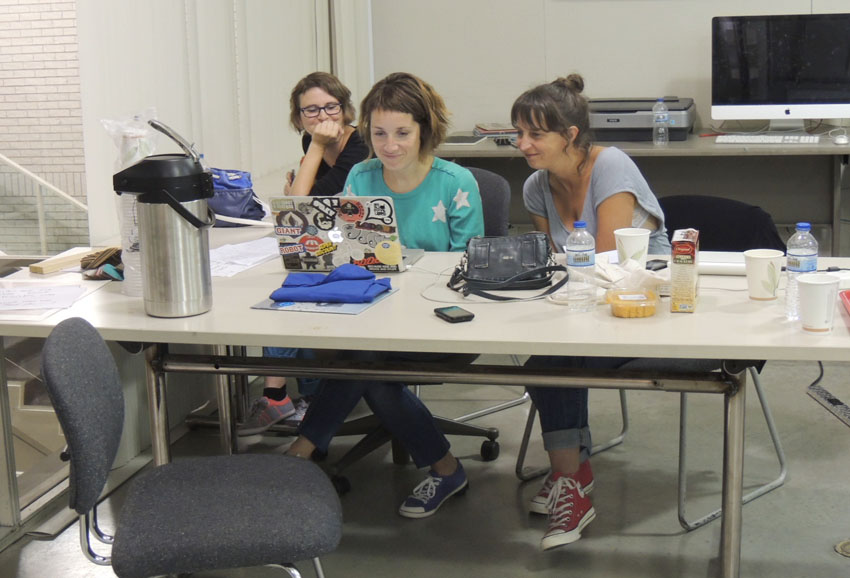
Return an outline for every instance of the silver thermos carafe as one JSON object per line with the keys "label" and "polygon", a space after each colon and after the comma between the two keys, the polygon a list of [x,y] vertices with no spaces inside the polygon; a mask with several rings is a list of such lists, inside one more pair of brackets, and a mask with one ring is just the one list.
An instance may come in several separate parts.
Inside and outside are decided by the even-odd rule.
{"label": "silver thermos carafe", "polygon": [[166,154],[150,156],[114,175],[113,183],[116,193],[138,195],[137,207],[144,303],[146,314],[157,317],[185,317],[204,313],[212,307],[212,297],[208,229],[214,222],[214,215],[208,208],[207,199],[213,196],[212,175],[204,166],[194,147],[162,123],[152,120],[150,124],[177,142],[187,154]]}

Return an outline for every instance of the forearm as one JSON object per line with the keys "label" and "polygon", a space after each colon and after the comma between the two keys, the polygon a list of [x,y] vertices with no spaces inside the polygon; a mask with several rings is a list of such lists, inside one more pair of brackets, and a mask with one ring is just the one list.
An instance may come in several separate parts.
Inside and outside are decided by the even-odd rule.
{"label": "forearm", "polygon": [[317,173],[322,161],[324,152],[324,148],[314,143],[311,144],[301,162],[299,169],[290,188],[289,194],[296,196],[305,196],[309,195],[314,185]]}

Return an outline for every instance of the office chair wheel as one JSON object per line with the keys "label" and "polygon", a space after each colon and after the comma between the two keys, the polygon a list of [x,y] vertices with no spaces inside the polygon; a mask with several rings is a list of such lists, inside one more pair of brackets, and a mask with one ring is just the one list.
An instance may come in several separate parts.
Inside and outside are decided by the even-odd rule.
{"label": "office chair wheel", "polygon": [[480,455],[484,461],[493,461],[497,459],[500,453],[500,446],[499,442],[491,440],[486,440],[481,444]]}

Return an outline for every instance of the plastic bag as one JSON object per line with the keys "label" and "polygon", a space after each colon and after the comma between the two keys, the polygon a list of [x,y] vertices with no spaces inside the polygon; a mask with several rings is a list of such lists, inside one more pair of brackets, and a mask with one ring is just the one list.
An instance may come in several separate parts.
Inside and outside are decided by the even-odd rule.
{"label": "plastic bag", "polygon": [[[126,118],[118,119],[102,119],[101,123],[111,137],[118,150],[114,165],[116,173],[139,162],[144,158],[153,154],[156,149],[159,132],[149,125],[147,121],[156,118],[156,108],[149,108],[142,112]],[[122,246],[122,258],[124,281],[122,285],[122,293],[131,296],[142,296],[141,256],[139,246],[139,237],[137,213],[136,209],[137,195],[120,195],[118,209]]]}

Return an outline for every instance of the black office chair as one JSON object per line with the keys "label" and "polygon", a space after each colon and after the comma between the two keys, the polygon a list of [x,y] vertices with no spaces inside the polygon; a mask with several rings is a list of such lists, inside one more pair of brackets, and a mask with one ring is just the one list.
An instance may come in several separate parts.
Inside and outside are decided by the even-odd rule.
{"label": "black office chair", "polygon": [[[727,198],[695,195],[683,195],[658,198],[664,214],[668,237],[672,238],[673,232],[678,229],[693,228],[700,231],[700,249],[707,251],[726,251],[739,252],[756,248],[769,248],[785,251],[785,246],[770,215],[759,207]],[[744,504],[784,484],[787,473],[785,457],[759,377],[765,362],[757,362],[748,369],[758,396],[780,467],[779,476],[742,497]],[[685,517],[686,475],[686,453],[687,393],[680,393],[679,477],[678,484],[678,519],[683,528],[688,531],[698,528],[719,517],[722,513],[719,508],[693,521]],[[622,366],[623,370],[707,371],[720,370],[721,360],[681,360],[660,358],[656,359],[636,359]],[[517,475],[524,480],[545,474],[549,469],[526,470],[523,465],[536,412],[532,405],[518,456]],[[624,397],[625,392],[621,391],[623,430],[620,440],[625,434],[629,420]],[[612,446],[606,445],[602,447],[594,447],[591,453],[597,453]]]}
{"label": "black office chair", "polygon": [[[322,470],[307,460],[279,455],[247,455],[188,458],[155,468],[130,482],[113,538],[98,528],[96,508],[118,448],[124,420],[124,400],[117,367],[105,342],[89,323],[77,317],[58,323],[46,341],[42,355],[42,376],[68,444],[65,453],[70,461],[69,506],[80,515],[81,546],[87,558],[98,565],[110,565],[120,578],[133,578],[262,565],[281,567],[291,576],[300,576],[292,563],[299,560],[312,559],[317,576],[324,576],[318,556],[334,551],[340,541],[342,524],[341,507],[335,490]],[[92,550],[91,534],[102,543],[111,545],[111,557],[100,555]]]}
{"label": "black office chair", "polygon": [[[393,441],[393,459],[395,463],[402,464],[407,462],[408,456],[401,446],[396,443],[389,431],[382,426],[373,414],[364,417],[348,421],[338,430],[337,435],[366,435],[331,467],[333,483],[342,494],[350,489],[350,482],[340,473],[352,464],[388,442]],[[511,194],[509,182],[502,176],[485,169],[469,167],[478,184],[482,201],[485,235],[496,236],[506,236],[509,230],[510,198]],[[499,456],[498,429],[475,426],[468,423],[470,420],[518,405],[529,399],[527,393],[518,398],[456,418],[433,417],[443,433],[447,435],[482,436],[486,438],[481,445],[480,454],[485,461],[495,460]],[[471,363],[478,355],[457,355],[451,357],[448,362],[455,364]],[[414,385],[414,392],[419,396],[420,386]]]}

